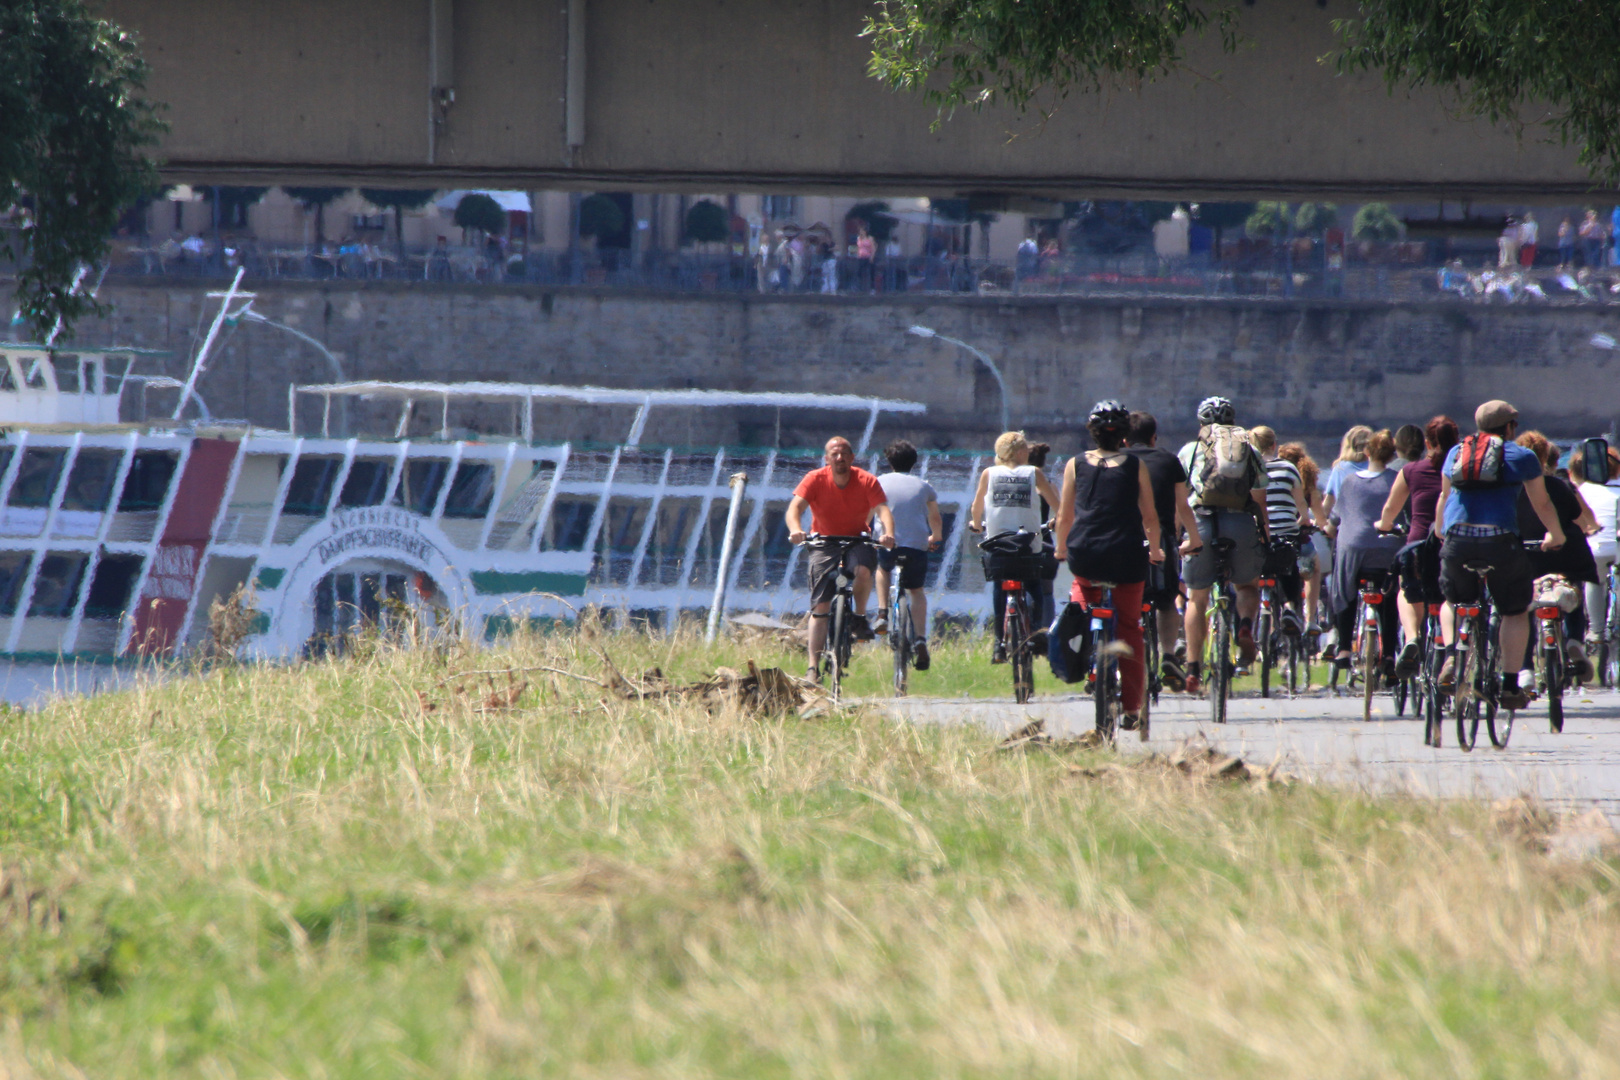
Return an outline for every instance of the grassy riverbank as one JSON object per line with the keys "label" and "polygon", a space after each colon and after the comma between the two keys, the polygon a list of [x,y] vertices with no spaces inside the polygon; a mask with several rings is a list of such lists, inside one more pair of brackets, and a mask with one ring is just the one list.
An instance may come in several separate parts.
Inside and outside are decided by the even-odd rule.
{"label": "grassy riverbank", "polygon": [[[461,672],[546,667],[600,678],[604,664],[577,636],[558,633],[492,653],[392,653],[288,669],[236,668],[0,720],[0,1076],[638,1076],[837,1077],[1610,1075],[1620,1060],[1620,921],[1610,864],[1551,862],[1483,805],[1372,798],[1352,792],[1194,782],[1170,770],[1102,769],[1113,757],[1001,752],[973,727],[913,728],[872,712],[762,719],[680,703],[622,701],[570,676],[534,671],[511,709],[506,674],[452,678]],[[621,636],[601,640],[625,671],[657,665],[680,679],[770,652]]]}

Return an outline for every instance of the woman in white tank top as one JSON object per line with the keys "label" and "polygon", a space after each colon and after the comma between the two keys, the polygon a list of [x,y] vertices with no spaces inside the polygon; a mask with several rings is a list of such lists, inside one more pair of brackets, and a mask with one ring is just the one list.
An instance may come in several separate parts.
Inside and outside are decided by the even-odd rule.
{"label": "woman in white tank top", "polygon": [[[981,472],[970,511],[969,530],[994,536],[1023,529],[1031,533],[1031,551],[1039,551],[1041,523],[1038,498],[1044,498],[1053,509],[1059,506],[1059,494],[1043,471],[1028,464],[1029,446],[1022,432],[1006,432],[997,439],[995,446],[997,463]],[[1003,624],[1007,593],[991,584],[994,638],[992,662],[1001,663],[1006,661]],[[1040,611],[1040,584],[1038,580],[1024,583],[1034,610]]]}
{"label": "woman in white tank top", "polygon": [[990,536],[1022,530],[1038,535],[1041,525],[1038,497],[1044,497],[1051,506],[1058,506],[1058,493],[1042,470],[1028,464],[1029,447],[1021,432],[1007,432],[998,438],[995,446],[997,463],[981,472],[976,493],[971,507],[969,528],[976,532],[983,530]]}

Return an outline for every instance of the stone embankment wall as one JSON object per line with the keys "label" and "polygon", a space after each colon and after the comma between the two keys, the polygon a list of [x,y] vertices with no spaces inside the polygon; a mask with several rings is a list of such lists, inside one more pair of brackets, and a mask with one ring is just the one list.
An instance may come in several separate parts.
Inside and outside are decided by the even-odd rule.
{"label": "stone embankment wall", "polygon": [[[1157,413],[1167,441],[1188,434],[1198,399],[1219,392],[1238,402],[1240,423],[1271,423],[1284,438],[1303,438],[1322,451],[1352,422],[1397,425],[1444,411],[1466,421],[1478,401],[1498,396],[1516,402],[1530,424],[1562,437],[1604,432],[1620,417],[1620,356],[1590,344],[1595,332],[1620,335],[1620,309],[1266,301],[1039,298],[857,298],[661,295],[509,287],[300,282],[257,286],[256,309],[328,343],[350,379],[490,380],[642,388],[702,388],[863,393],[922,401],[928,414],[880,423],[876,440],[904,435],[927,447],[966,449],[987,446],[999,424],[1000,398],[992,375],[962,349],[905,333],[915,323],[973,343],[996,358],[1007,381],[1012,421],[1065,450],[1074,448],[1090,404],[1108,396]],[[228,333],[199,385],[214,413],[285,428],[288,384],[331,381],[331,368],[315,350],[276,329],[246,322]],[[214,308],[203,287],[168,283],[108,286],[111,317],[81,324],[78,341],[173,349],[165,371],[179,377]],[[860,435],[857,418],[728,409],[722,416],[654,415],[645,444],[818,445],[830,430]],[[540,437],[614,442],[629,429],[629,409],[551,409],[536,426]]]}

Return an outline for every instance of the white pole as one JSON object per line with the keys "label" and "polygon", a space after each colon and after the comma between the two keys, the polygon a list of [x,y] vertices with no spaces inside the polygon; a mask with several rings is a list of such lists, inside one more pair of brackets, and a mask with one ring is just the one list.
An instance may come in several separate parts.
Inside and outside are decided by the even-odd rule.
{"label": "white pole", "polygon": [[172,418],[178,421],[195,390],[196,384],[205,366],[208,354],[215,342],[228,313],[230,305],[236,296],[246,267],[239,267],[229,289],[224,293],[219,310],[198,353],[179,398]]}
{"label": "white pole", "polygon": [[730,477],[731,496],[717,572],[715,588],[706,630],[706,641],[712,643],[717,635],[719,622],[725,602],[735,529],[747,484],[747,474],[739,471]]}

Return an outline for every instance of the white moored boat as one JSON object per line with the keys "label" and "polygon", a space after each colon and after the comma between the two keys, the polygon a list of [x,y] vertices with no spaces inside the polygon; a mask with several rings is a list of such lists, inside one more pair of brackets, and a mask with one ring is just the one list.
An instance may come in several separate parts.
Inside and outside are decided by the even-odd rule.
{"label": "white moored boat", "polygon": [[[392,601],[456,615],[465,632],[492,636],[522,620],[554,618],[585,605],[663,626],[711,607],[730,504],[729,477],[746,473],[727,576],[726,610],[803,611],[807,600],[802,552],[788,544],[781,514],[803,472],[819,465],[819,450],[652,448],[641,443],[652,410],[695,410],[694,432],[718,431],[715,409],[835,411],[865,419],[857,455],[876,468],[871,439],[882,413],[922,413],[917,403],[855,396],[529,385],[353,382],[291,387],[288,431],[271,431],[228,422],[120,421],[149,388],[181,385],[132,372],[142,356],[133,349],[53,350],[41,345],[0,345],[0,494],[0,650],[12,657],[97,659],[173,652],[202,641],[211,602],[249,584],[258,616],[246,649],[264,657],[290,657],[384,615]],[[935,611],[982,615],[986,601],[978,560],[964,544],[964,525],[980,458],[924,453],[917,469],[939,489],[949,542],[929,580]],[[534,418],[558,407],[634,411],[622,444],[605,447],[546,441]],[[370,435],[331,434],[334,418],[358,417],[380,432]],[[476,434],[450,425],[464,411],[483,418]],[[322,431],[304,433],[297,422],[317,408]],[[509,419],[508,430],[489,430],[492,415]]]}

